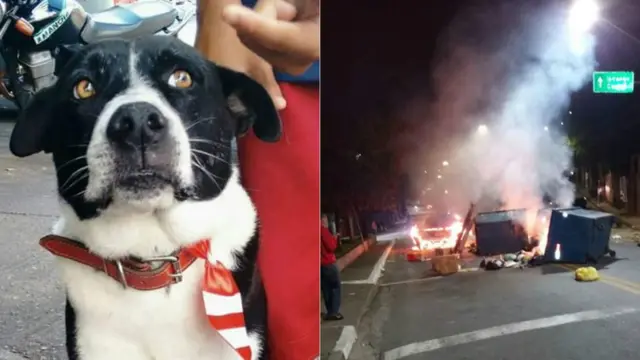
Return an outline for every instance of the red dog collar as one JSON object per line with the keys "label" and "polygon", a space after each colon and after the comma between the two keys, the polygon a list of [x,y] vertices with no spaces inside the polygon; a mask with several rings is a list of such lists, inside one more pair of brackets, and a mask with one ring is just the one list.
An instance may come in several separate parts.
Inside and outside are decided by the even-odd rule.
{"label": "red dog collar", "polygon": [[[93,268],[108,275],[126,288],[132,288],[145,291],[164,288],[182,281],[182,272],[195,262],[196,256],[186,249],[179,250],[175,255],[142,259],[137,259],[132,257],[116,260],[105,259],[93,253],[81,243],[71,239],[56,235],[47,235],[40,240],[40,245],[54,255],[75,261]],[[162,263],[159,267],[152,266],[153,263]]]}

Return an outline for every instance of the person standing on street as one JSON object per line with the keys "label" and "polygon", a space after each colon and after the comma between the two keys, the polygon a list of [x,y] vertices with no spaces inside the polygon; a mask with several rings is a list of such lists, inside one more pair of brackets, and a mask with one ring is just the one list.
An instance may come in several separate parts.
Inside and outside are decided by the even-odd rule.
{"label": "person standing on street", "polygon": [[328,219],[326,215],[322,215],[321,238],[321,272],[320,270],[321,291],[327,312],[324,319],[329,321],[342,320],[344,317],[339,313],[341,301],[341,285],[339,271],[336,265],[336,260],[335,251],[337,247],[337,236],[334,236],[329,229]]}

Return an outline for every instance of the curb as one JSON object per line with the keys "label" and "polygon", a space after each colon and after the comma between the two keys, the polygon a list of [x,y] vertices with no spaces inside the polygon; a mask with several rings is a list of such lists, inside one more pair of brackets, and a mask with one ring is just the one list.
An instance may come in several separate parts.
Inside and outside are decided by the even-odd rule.
{"label": "curb", "polygon": [[356,326],[355,324],[356,329],[359,328],[361,322],[364,317],[369,310],[371,304],[377,293],[380,286],[379,284],[373,284],[370,289],[368,293],[362,308],[359,315],[356,320]]}
{"label": "curb", "polygon": [[618,214],[610,212],[607,210],[599,206],[594,200],[589,197],[585,196],[589,204],[590,204],[598,210],[602,212],[605,212],[610,214],[613,215],[617,223],[621,224],[629,228],[637,230],[638,228],[629,222],[624,219]]}
{"label": "curb", "polygon": [[347,325],[343,327],[342,333],[334,348],[326,360],[348,360],[352,349],[358,339],[357,331],[364,317],[369,310],[372,303],[380,287],[379,284],[371,284],[371,285],[366,298],[354,325]]}
{"label": "curb", "polygon": [[[377,282],[371,285],[359,314],[356,319],[355,325],[348,325],[344,326],[341,335],[334,348],[326,359],[328,360],[348,360],[352,349],[358,339],[357,331],[363,318],[369,310],[371,304],[380,286]],[[335,262],[341,272],[344,269],[376,243],[375,238],[367,238],[364,242],[353,249]]]}
{"label": "curb", "polygon": [[375,243],[374,239],[367,238],[364,242],[354,248],[341,257],[336,261],[336,265],[340,271],[341,271],[348,266],[354,261],[371,247]]}

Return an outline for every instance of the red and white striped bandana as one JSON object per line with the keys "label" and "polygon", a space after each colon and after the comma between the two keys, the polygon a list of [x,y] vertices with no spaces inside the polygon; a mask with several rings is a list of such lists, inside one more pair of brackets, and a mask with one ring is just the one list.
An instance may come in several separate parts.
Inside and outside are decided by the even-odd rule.
{"label": "red and white striped bandana", "polygon": [[204,302],[205,311],[210,324],[237,353],[242,360],[250,360],[252,355],[249,338],[246,330],[241,296],[231,272],[223,266],[220,262],[212,263],[208,260],[209,248],[209,241],[205,240],[198,243],[189,248],[193,255],[206,260],[202,294]]}

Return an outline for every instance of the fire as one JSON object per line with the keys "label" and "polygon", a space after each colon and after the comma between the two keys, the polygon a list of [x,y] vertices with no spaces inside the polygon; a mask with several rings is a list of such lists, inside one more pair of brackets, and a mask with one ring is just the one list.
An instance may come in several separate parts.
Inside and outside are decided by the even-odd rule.
{"label": "fire", "polygon": [[548,237],[549,221],[547,216],[542,216],[537,223],[537,228],[535,229],[535,233],[537,236],[539,242],[536,252],[542,255],[545,253],[546,248],[548,241]]}
{"label": "fire", "polygon": [[455,247],[459,235],[463,229],[463,223],[460,221],[456,221],[448,227],[442,228],[429,228],[424,230],[431,231],[441,231],[446,230],[449,234],[446,238],[439,240],[428,239],[423,239],[418,228],[415,224],[410,231],[410,235],[416,246],[413,247],[413,250],[422,250],[445,249],[450,249]]}

